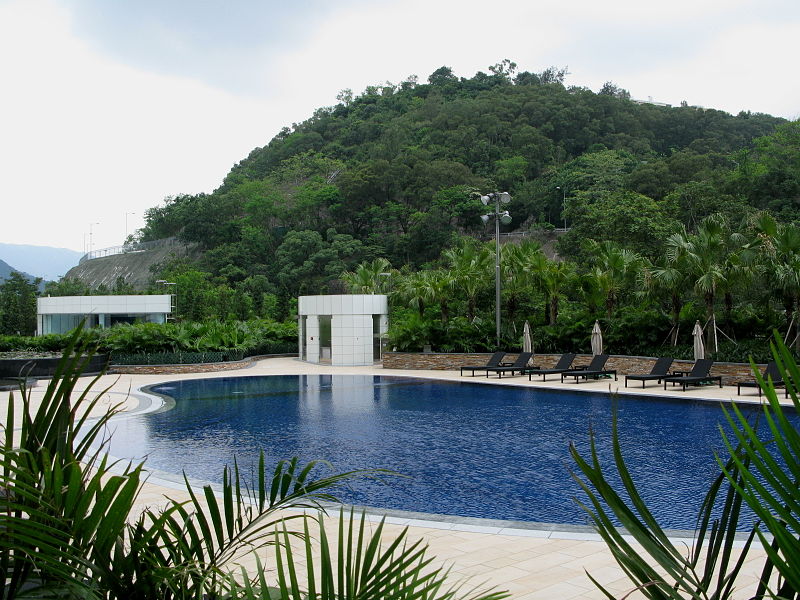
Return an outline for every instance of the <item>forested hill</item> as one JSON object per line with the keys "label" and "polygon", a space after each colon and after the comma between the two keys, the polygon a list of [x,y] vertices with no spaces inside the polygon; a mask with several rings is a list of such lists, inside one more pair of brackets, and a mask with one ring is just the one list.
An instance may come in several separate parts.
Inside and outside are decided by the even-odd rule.
{"label": "forested hill", "polygon": [[395,267],[433,262],[458,234],[480,234],[485,229],[479,217],[485,210],[472,193],[507,189],[514,198],[508,207],[514,220],[505,230],[561,227],[565,219],[571,231],[563,238],[562,253],[578,257],[585,237],[606,237],[650,256],[668,233],[683,224],[691,229],[705,215],[722,210],[734,218],[743,218],[750,210],[770,208],[783,220],[795,220],[800,190],[797,156],[798,125],[764,114],[744,113],[734,116],[722,111],[685,105],[670,107],[634,102],[626,91],[609,82],[599,92],[563,85],[565,71],[551,68],[541,73],[517,72],[515,64],[505,61],[469,78],[457,78],[447,66],[437,70],[422,84],[413,77],[399,84],[370,87],[359,96],[343,90],[336,106],[318,109],[308,120],[285,130],[234,167],[216,192],[194,196],[177,196],[150,210],[141,237],[145,240],[178,235],[207,249],[201,268],[233,284],[258,276],[284,294],[312,291],[363,260],[386,256]]}

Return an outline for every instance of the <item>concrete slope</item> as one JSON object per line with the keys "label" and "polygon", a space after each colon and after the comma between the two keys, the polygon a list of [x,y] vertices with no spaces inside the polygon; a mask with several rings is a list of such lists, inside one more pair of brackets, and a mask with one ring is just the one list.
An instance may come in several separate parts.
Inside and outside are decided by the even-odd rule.
{"label": "concrete slope", "polygon": [[187,256],[194,257],[200,252],[195,247],[179,244],[175,244],[162,247],[139,251],[135,251],[87,260],[67,272],[65,277],[78,279],[95,289],[103,284],[111,289],[120,277],[138,291],[143,291],[147,289],[154,277],[154,272],[161,265],[173,259]]}

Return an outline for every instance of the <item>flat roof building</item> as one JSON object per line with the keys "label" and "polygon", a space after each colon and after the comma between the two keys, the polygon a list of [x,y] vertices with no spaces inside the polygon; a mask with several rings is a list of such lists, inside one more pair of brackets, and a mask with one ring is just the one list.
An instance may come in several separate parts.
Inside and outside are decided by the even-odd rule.
{"label": "flat roof building", "polygon": [[87,327],[110,327],[118,323],[150,322],[157,323],[165,323],[173,311],[173,296],[168,294],[161,295],[121,295],[41,297],[37,299],[37,335],[56,333],[61,334],[69,332],[85,319]]}
{"label": "flat roof building", "polygon": [[301,296],[298,300],[299,325],[298,330],[300,359],[313,363],[324,363],[341,366],[371,365],[381,357],[381,340],[388,330],[388,300],[386,295],[325,295],[323,296]]}

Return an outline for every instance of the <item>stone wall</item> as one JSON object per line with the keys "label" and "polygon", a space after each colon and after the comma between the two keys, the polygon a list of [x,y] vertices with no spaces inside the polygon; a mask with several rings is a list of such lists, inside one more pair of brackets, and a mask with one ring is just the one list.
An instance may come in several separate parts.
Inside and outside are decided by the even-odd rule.
{"label": "stone wall", "polygon": [[[440,370],[457,370],[462,366],[486,364],[492,353],[418,353],[384,352],[382,359],[383,368],[393,369]],[[611,356],[606,365],[609,370],[617,370],[619,374],[645,374],[650,372],[657,359],[650,357]],[[735,385],[737,381],[753,381],[750,365],[738,363],[715,363],[711,370],[711,375],[722,376],[724,385]],[[559,354],[535,354],[534,363],[541,368],[552,368],[560,356]],[[673,370],[691,370],[693,363],[689,360],[675,360],[672,366]],[[592,355],[578,355],[573,365],[578,366],[588,365],[591,360]],[[508,353],[503,362],[512,362],[518,355],[514,353]]]}
{"label": "stone wall", "polygon": [[248,367],[255,361],[266,358],[275,357],[296,357],[298,354],[281,354],[277,355],[263,355],[246,358],[240,361],[213,363],[158,365],[113,365],[108,369],[108,373],[113,374],[171,374],[194,373],[201,373],[236,370]]}

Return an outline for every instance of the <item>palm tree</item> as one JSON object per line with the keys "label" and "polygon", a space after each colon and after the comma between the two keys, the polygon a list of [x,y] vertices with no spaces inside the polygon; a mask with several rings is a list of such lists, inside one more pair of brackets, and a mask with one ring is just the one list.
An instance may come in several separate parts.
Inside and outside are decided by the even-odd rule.
{"label": "palm tree", "polygon": [[757,238],[760,242],[761,260],[762,267],[760,271],[765,283],[765,289],[779,296],[783,307],[786,323],[786,341],[795,340],[796,348],[800,349],[800,325],[796,314],[800,301],[800,229],[795,225],[779,225],[768,213],[761,213],[753,224]]}
{"label": "palm tree", "polygon": [[414,271],[402,275],[399,281],[396,294],[402,301],[416,307],[420,317],[424,317],[425,308],[428,303],[432,301],[433,296],[429,279],[429,272],[425,271]]}
{"label": "palm tree", "polygon": [[492,274],[493,254],[486,246],[477,244],[474,240],[465,240],[460,245],[446,250],[442,255],[449,266],[454,278],[454,286],[463,292],[467,300],[467,317],[469,321],[474,321],[477,308],[477,298],[481,291],[486,288]]}
{"label": "palm tree", "polygon": [[508,315],[509,320],[513,322],[521,298],[535,286],[535,280],[531,267],[540,257],[544,257],[539,243],[533,240],[524,240],[519,244],[507,244],[501,247],[502,256],[501,267],[503,287],[503,292],[507,299]]}
{"label": "palm tree", "polygon": [[719,293],[723,293],[727,314],[733,308],[732,292],[736,287],[750,281],[754,273],[756,253],[754,247],[746,237],[736,232],[730,232],[724,219],[718,215],[713,215],[702,221],[696,234],[690,234],[685,230],[669,237],[666,242],[668,262],[685,264],[695,290],[705,301],[708,321],[711,325],[708,345],[715,353],[718,349],[715,304]]}
{"label": "palm tree", "polygon": [[378,258],[370,262],[361,263],[354,272],[347,271],[341,274],[340,278],[353,294],[383,294],[388,292],[391,287],[393,272],[390,262],[384,258]]}
{"label": "palm tree", "polygon": [[594,286],[604,297],[607,317],[610,319],[622,293],[633,286],[637,275],[643,263],[641,257],[636,253],[630,250],[621,248],[613,242],[608,241],[600,242],[589,240],[589,250],[594,258],[594,266],[586,276],[594,282]]}
{"label": "palm tree", "polygon": [[432,271],[428,272],[427,283],[429,290],[429,298],[432,303],[438,303],[440,309],[441,321],[446,324],[449,320],[449,308],[452,297],[454,282],[453,274],[449,270],[443,269],[437,269]]}
{"label": "palm tree", "polygon": [[684,304],[684,297],[693,286],[689,274],[689,269],[682,255],[678,255],[671,261],[667,255],[656,263],[646,262],[638,274],[638,284],[644,295],[654,298],[668,298],[671,317],[670,344],[675,347],[678,341],[680,314]]}

